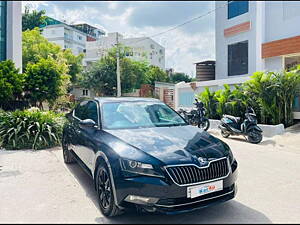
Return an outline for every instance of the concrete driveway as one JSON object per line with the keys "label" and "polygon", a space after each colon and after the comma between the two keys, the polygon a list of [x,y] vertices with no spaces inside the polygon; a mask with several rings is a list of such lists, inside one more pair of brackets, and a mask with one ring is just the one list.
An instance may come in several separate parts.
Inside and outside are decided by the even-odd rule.
{"label": "concrete driveway", "polygon": [[[265,139],[258,145],[249,144],[241,137],[222,139],[230,145],[239,164],[238,193],[235,199],[223,204],[190,213],[172,216],[152,214],[138,214],[131,212],[116,218],[110,219],[103,217],[98,208],[96,196],[91,178],[82,171],[77,164],[66,166],[63,162],[61,148],[41,151],[0,151],[0,223],[177,223],[290,223],[300,223],[300,133],[299,129],[291,129],[283,135],[269,139]],[[210,131],[218,136],[218,132]]]}

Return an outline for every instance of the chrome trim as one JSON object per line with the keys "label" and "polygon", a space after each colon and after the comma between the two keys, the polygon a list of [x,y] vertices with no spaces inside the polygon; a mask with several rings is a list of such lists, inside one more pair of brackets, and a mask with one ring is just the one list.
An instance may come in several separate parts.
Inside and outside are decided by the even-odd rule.
{"label": "chrome trim", "polygon": [[236,190],[233,190],[224,194],[208,198],[199,200],[197,201],[192,202],[188,203],[181,204],[175,205],[164,205],[156,204],[153,206],[160,207],[171,208],[176,207],[188,205],[194,204],[200,202],[209,200],[221,197],[227,195],[231,194]]}
{"label": "chrome trim", "polygon": [[[165,166],[164,168],[167,173],[173,182],[175,184],[182,187],[187,186],[191,186],[206,183],[215,181],[227,178],[232,171],[229,161],[228,157],[223,157],[221,158],[209,161],[208,165],[203,167],[199,167],[198,165],[194,164],[185,164],[173,165]],[[227,159],[228,171],[227,175],[226,175],[222,177],[209,180],[207,180],[195,183],[183,184],[181,185],[174,181],[173,177],[171,175],[168,171],[167,168],[174,167],[192,166],[194,166],[200,169],[208,168],[212,162],[223,160],[223,159]]]}

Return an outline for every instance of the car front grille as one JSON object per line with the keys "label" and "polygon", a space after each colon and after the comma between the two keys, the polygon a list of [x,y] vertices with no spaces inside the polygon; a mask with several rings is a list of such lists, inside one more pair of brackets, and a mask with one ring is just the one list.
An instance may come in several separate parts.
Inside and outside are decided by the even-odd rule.
{"label": "car front grille", "polygon": [[195,165],[182,165],[167,167],[167,171],[168,173],[171,177],[174,182],[179,185],[185,185],[203,182],[206,181],[212,180],[223,177],[227,175],[229,171],[227,160],[228,159],[224,158],[219,160],[213,161],[212,160],[207,168],[207,166],[202,168]]}

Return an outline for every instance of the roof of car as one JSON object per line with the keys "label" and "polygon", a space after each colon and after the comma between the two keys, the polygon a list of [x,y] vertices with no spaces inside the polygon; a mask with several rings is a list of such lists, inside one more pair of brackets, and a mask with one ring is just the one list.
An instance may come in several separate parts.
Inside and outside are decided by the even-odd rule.
{"label": "roof of car", "polygon": [[159,102],[160,100],[154,98],[150,98],[134,97],[96,97],[95,100],[101,103],[108,102],[133,102],[142,101],[151,102],[156,101],[154,102]]}

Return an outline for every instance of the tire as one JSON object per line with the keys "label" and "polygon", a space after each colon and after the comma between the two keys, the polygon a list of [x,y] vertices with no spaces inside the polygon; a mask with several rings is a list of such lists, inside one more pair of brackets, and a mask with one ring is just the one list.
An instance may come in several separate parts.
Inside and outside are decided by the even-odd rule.
{"label": "tire", "polygon": [[64,163],[69,164],[75,163],[76,162],[70,151],[69,147],[69,143],[65,135],[63,135],[62,142],[63,155]]}
{"label": "tire", "polygon": [[261,142],[263,137],[262,138],[262,133],[254,129],[250,130],[247,138],[250,143],[257,144]]}
{"label": "tire", "polygon": [[109,171],[107,165],[104,163],[102,163],[98,166],[95,178],[96,189],[97,193],[98,201],[100,209],[103,215],[107,217],[112,217],[120,215],[124,212],[118,208],[115,203],[114,195],[114,191],[112,185]]}
{"label": "tire", "polygon": [[221,129],[221,133],[222,137],[227,138],[231,135],[229,133],[222,130]]}
{"label": "tire", "polygon": [[199,124],[198,127],[204,129],[202,130],[207,131],[209,129],[210,125],[210,123],[208,119],[204,118],[202,123]]}

